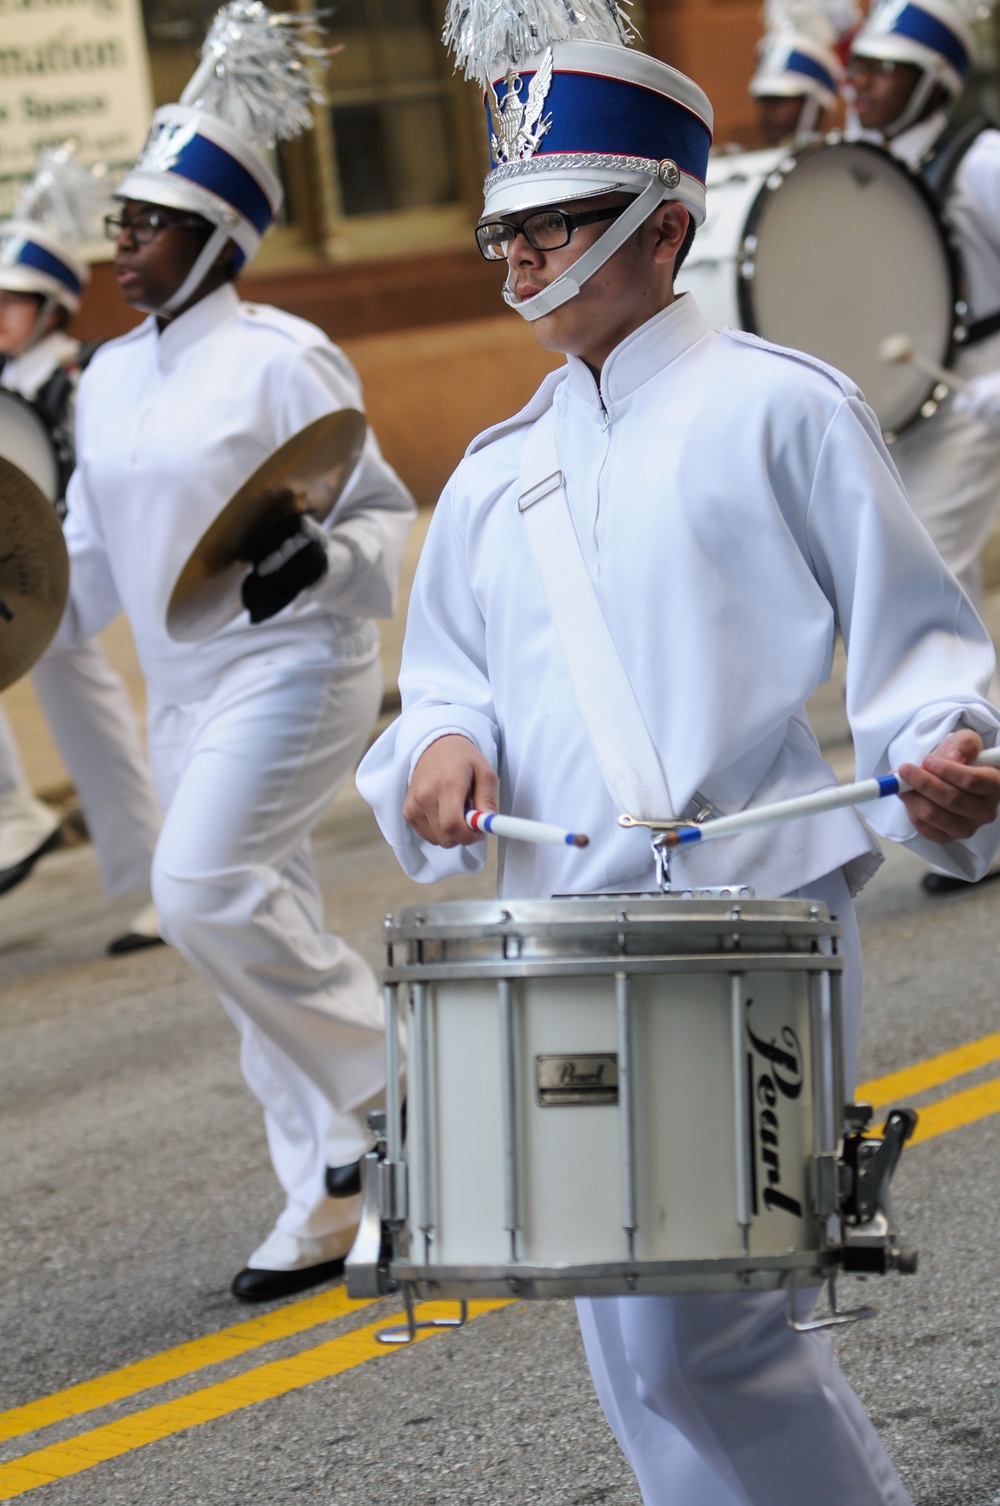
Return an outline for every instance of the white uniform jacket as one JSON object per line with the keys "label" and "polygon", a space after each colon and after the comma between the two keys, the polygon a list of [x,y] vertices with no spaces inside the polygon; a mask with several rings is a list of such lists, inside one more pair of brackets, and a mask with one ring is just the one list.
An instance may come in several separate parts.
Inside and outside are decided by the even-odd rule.
{"label": "white uniform jacket", "polygon": [[359,663],[377,652],[377,631],[371,618],[392,616],[400,560],[415,507],[409,494],[382,456],[370,431],[359,463],[328,523],[329,573],[271,621],[251,627],[245,614],[198,644],[177,644],[166,632],[167,607],[176,580],[195,544],[235,491],[278,446],[317,417],[343,407],[362,408],[360,385],[349,360],[315,326],[272,308],[243,303],[227,283],[158,332],[154,318],[101,348],[83,376],[77,398],[78,465],[69,486],[66,537],[72,563],[71,601],[59,634],[64,639],[87,639],[125,609],[153,702],[181,705],[208,697],[227,669],[251,652],[294,659],[304,648],[318,656],[331,653],[344,663]]}
{"label": "white uniform jacket", "polygon": [[[518,508],[520,448],[526,429],[550,407],[576,531],[602,606],[661,759],[677,812],[699,791],[726,813],[834,783],[806,717],[804,703],[828,677],[838,628],[848,648],[847,702],[861,778],[920,759],[959,723],[974,727],[992,745],[1000,719],[985,698],[993,666],[993,649],[977,616],[914,519],[870,412],[850,380],[812,360],[740,333],[713,333],[688,294],[623,341],[605,362],[599,386],[577,358],[546,380],[524,411],[474,441],[438,503],[411,597],[401,680],[403,712],[363,760],[358,782],[408,875],[425,882],[482,865],[483,846],[440,850],[420,841],[400,813],[411,770],[429,743],[448,730],[468,735],[500,771],[500,809],[590,833],[586,851],[509,842],[502,858],[501,893],[519,896],[652,886],[648,836],[619,827],[572,690]],[[761,894],[786,894],[845,864],[855,887],[878,865],[877,845],[852,811],[842,811],[682,851],[673,868],[676,882],[748,882]],[[983,872],[999,837],[994,827],[944,849],[918,839],[898,799],[865,807],[871,825],[970,878]]]}

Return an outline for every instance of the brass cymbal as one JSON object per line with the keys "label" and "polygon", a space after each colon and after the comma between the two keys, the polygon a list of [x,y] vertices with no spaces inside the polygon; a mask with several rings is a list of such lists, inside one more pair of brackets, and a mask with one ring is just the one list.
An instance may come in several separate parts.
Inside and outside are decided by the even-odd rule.
{"label": "brass cymbal", "polygon": [[7,688],[28,672],[50,643],[63,615],[69,591],[69,562],[60,522],[50,501],[30,478],[10,461],[0,455],[0,691]]}
{"label": "brass cymbal", "polygon": [[239,590],[253,556],[255,539],[292,513],[311,513],[320,523],[330,515],[360,456],[367,427],[364,415],[354,409],[344,409],[322,416],[291,437],[248,478],[205,531],[182,570],[172,591],[167,614],[167,632],[178,642],[198,641],[232,621],[243,609]]}

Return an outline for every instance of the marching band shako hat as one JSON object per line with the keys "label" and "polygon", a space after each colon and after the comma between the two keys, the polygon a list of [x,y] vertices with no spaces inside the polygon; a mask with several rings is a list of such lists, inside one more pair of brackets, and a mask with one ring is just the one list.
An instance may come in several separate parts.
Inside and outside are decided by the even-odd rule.
{"label": "marching band shako hat", "polygon": [[216,227],[181,287],[158,313],[168,313],[188,301],[229,239],[235,243],[237,271],[252,257],[282,204],[282,185],[264,157],[279,139],[291,139],[313,124],[309,103],[316,97],[308,63],[324,53],[308,45],[300,32],[316,20],[311,14],[272,14],[260,0],[232,0],[216,14],[203,46],[200,66],[182,93],[180,103],[157,109],[145,146],[116,191],[116,196],[198,214]]}
{"label": "marching band shako hat", "polygon": [[[920,69],[923,75],[904,113],[893,125],[893,135],[913,122],[937,85],[941,85],[953,98],[962,93],[976,48],[968,14],[951,0],[877,0],[852,45],[852,55],[905,63]],[[913,110],[913,98],[919,95],[919,108]]]}
{"label": "marching band shako hat", "polygon": [[835,106],[844,76],[844,69],[832,46],[827,47],[811,37],[794,33],[765,35],[760,48],[757,67],[749,85],[749,93],[755,97],[810,97],[816,99],[822,109],[831,109]]}
{"label": "marching band shako hat", "polygon": [[854,0],[764,0],[765,34],[759,46],[757,67],[749,85],[749,93],[756,98],[802,96],[805,106],[798,128],[800,133],[814,130],[821,110],[834,108],[845,79],[842,57],[843,43],[857,27],[861,15]]}
{"label": "marching band shako hat", "polygon": [[630,48],[627,21],[614,0],[577,0],[571,7],[560,0],[450,0],[444,40],[455,45],[456,63],[485,86],[492,167],[485,183],[484,219],[620,190],[637,197],[572,267],[529,300],[520,302],[505,289],[505,300],[529,321],[543,316],[577,294],[582,283],[603,265],[660,203],[669,198],[682,202],[699,226],[705,215],[705,178],[712,135],[712,109],[706,95],[694,82],[665,63]]}
{"label": "marching band shako hat", "polygon": [[12,218],[0,223],[0,290],[38,295],[74,314],[90,274],[79,254],[79,247],[99,235],[98,217],[107,206],[109,195],[102,169],[90,169],[74,161],[72,143],[40,152],[33,176],[20,193]]}

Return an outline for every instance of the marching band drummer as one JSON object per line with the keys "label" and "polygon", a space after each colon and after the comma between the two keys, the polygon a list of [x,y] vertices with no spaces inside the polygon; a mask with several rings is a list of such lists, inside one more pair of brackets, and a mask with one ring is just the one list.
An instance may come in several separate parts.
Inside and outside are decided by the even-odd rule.
{"label": "marching band drummer", "polygon": [[981,419],[1000,380],[1000,133],[980,117],[956,125],[952,118],[972,62],[974,41],[964,9],[952,0],[880,0],[853,41],[848,71],[854,112],[862,129],[880,134],[891,152],[919,172],[941,200],[961,257],[972,323],[956,362],[957,373],[971,384],[968,393],[945,399],[935,413],[896,440],[892,453],[914,507],[948,564],[975,602],[980,596],[979,556],[990,533],[1000,495],[1000,433]]}
{"label": "marching band drummer", "polygon": [[[99,232],[98,212],[108,204],[103,179],[74,160],[71,146],[42,151],[32,179],[22,190],[12,219],[0,224],[0,386],[29,400],[50,431],[59,465],[60,501],[73,466],[73,412],[76,387],[88,354],[65,330],[78,307],[88,273],[79,248]],[[150,871],[161,816],[126,687],[96,641],[49,651],[31,673],[35,692],[77,793],[97,856],[103,889],[108,896],[138,894],[148,901],[108,949],[113,955],[160,943],[157,918],[149,899]],[[39,858],[61,838],[59,817],[27,787],[10,724],[0,709],[0,894],[26,878]]]}
{"label": "marching band drummer", "polygon": [[844,78],[844,66],[835,48],[838,32],[848,32],[856,22],[853,11],[835,17],[812,0],[767,0],[764,8],[766,31],[759,48],[757,66],[748,88],[755,102],[758,131],[766,146],[799,145],[814,138],[828,128],[832,113],[836,110]]}
{"label": "marching band drummer", "polygon": [[[489,84],[493,161],[477,243],[506,269],[505,301],[530,322],[542,346],[568,356],[521,413],[475,439],[436,507],[411,597],[401,680],[403,714],[366,755],[357,779],[408,876],[424,882],[480,869],[485,852],[462,818],[470,806],[563,823],[591,834],[588,848],[502,843],[499,870],[502,896],[656,890],[648,834],[619,827],[612,786],[636,773],[636,746],[620,732],[630,697],[655,765],[641,774],[678,815],[738,809],[833,783],[803,708],[830,670],[837,627],[849,646],[848,699],[860,771],[880,774],[900,764],[914,792],[867,817],[882,833],[973,877],[999,842],[1000,771],[968,767],[1000,722],[986,698],[994,657],[981,623],[910,511],[872,415],[850,380],[817,361],[738,332],[713,333],[689,295],[673,298],[673,277],[702,218],[712,110],[701,89],[672,68],[624,47],[616,6],[598,40],[566,40],[556,7],[530,58],[508,34],[476,37],[456,5],[449,20],[462,59]],[[578,1310],[591,1372],[604,1410],[650,1506],[903,1506],[909,1498],[858,1401],[834,1362],[827,1338],[787,1326],[784,1293],[579,1299]],[[695,847],[673,874],[677,885],[752,884],[760,896],[816,897],[843,922],[847,968],[849,1072],[853,1071],[860,996],[859,942],[851,897],[879,864],[876,842],[853,813],[841,812]],[[603,617],[621,661],[596,654],[595,615]],[[592,594],[597,614],[577,610]]]}
{"label": "marching band drummer", "polygon": [[[981,117],[955,124],[952,117],[971,65],[975,46],[965,9],[955,0],[880,0],[853,41],[849,69],[854,112],[864,130],[880,133],[890,151],[922,175],[939,199],[961,256],[972,323],[954,366],[968,386],[965,391],[946,397],[935,413],[898,438],[891,450],[912,504],[947,563],[977,604],[981,595],[980,556],[993,527],[1000,495],[1000,427],[995,418],[1000,390],[1000,133]],[[930,894],[965,888],[963,881],[933,869],[920,882]]]}
{"label": "marching band drummer", "polygon": [[355,370],[318,328],[275,309],[241,303],[232,283],[280,206],[281,189],[262,154],[310,122],[309,58],[297,18],[272,15],[258,0],[236,0],[218,12],[182,104],[158,109],[147,144],[119,187],[120,211],[107,225],[117,244],[115,271],[125,301],[151,316],[133,332],[102,347],[81,381],[78,405],[78,466],[70,487],[67,538],[72,564],[71,602],[61,632],[86,636],[125,609],[148,686],[150,756],[165,815],[153,866],[153,891],[164,935],[217,990],[241,1037],[243,1075],[264,1109],[269,1149],[286,1201],[275,1227],[234,1279],[234,1295],[251,1301],[283,1296],[339,1274],[359,1216],[356,1161],[371,1145],[365,1114],[384,1094],[383,1003],[370,968],[344,941],[326,931],[308,836],[363,747],[380,706],[381,686],[376,618],[390,615],[414,503],[369,434],[359,461],[325,529],[305,519],[271,540],[242,587],[250,612],[198,642],[177,643],[166,632],[168,602],[185,560],[232,495],[276,448],[322,415],[363,403]]}

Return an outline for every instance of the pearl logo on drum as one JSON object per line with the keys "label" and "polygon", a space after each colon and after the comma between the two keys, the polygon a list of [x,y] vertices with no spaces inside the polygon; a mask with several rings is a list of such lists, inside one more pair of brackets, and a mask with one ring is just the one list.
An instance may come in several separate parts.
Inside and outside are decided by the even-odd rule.
{"label": "pearl logo on drum", "polygon": [[783,1025],[775,1038],[768,1040],[756,1035],[749,1021],[754,999],[746,1000],[746,1033],[753,1050],[748,1056],[750,1077],[753,1130],[756,1139],[761,1176],[767,1181],[760,1198],[767,1210],[779,1209],[797,1218],[802,1217],[802,1202],[787,1192],[787,1176],[782,1187],[783,1173],[788,1169],[782,1159],[780,1110],[783,1100],[793,1102],[801,1096],[803,1082],[803,1059],[798,1035],[790,1024]]}
{"label": "pearl logo on drum", "polygon": [[558,1055],[540,1055],[536,1057],[536,1079],[537,1101],[540,1106],[618,1104],[618,1060],[615,1054],[584,1053],[570,1056]]}

